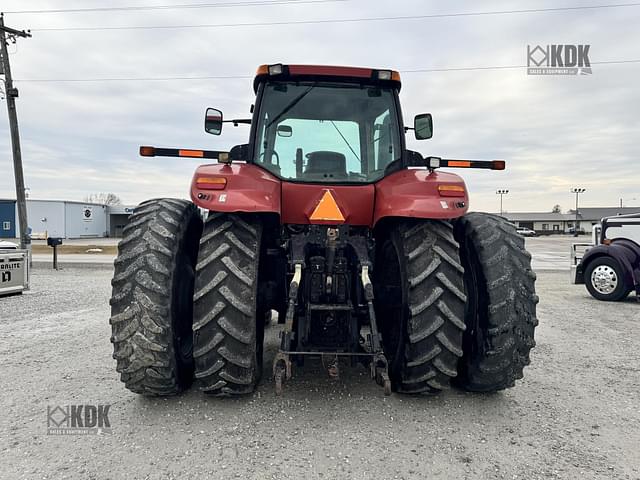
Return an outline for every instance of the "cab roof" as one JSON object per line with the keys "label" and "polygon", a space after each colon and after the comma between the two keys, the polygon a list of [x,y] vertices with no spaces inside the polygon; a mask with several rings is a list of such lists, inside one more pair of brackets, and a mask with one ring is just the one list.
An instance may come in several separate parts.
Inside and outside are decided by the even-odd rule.
{"label": "cab roof", "polygon": [[257,91],[259,84],[269,79],[278,80],[289,80],[293,79],[308,80],[330,80],[338,82],[359,82],[369,84],[384,84],[400,90],[401,86],[400,74],[396,71],[391,70],[343,66],[307,65],[264,64],[258,67],[254,81],[254,91]]}

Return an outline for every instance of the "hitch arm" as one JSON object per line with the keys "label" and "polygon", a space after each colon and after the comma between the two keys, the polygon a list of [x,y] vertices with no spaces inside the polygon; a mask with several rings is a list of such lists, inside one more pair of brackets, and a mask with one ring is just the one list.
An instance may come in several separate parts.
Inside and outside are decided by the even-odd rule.
{"label": "hitch arm", "polygon": [[293,328],[294,313],[297,302],[298,291],[302,276],[302,264],[296,263],[294,267],[294,275],[290,285],[289,294],[289,301],[286,315],[285,326],[284,330],[287,332],[291,332]]}
{"label": "hitch arm", "polygon": [[388,368],[388,362],[384,354],[382,346],[381,336],[379,332],[373,304],[374,295],[373,288],[369,275],[369,265],[361,265],[361,280],[364,288],[365,300],[367,301],[370,320],[371,334],[371,345],[374,356],[371,366],[371,374],[378,384],[383,386],[385,395],[391,395],[391,383]]}
{"label": "hitch arm", "polygon": [[283,381],[291,378],[292,373],[291,362],[289,354],[293,337],[293,324],[295,309],[297,303],[298,291],[302,276],[302,264],[297,262],[294,266],[294,275],[290,285],[289,295],[289,299],[284,328],[280,333],[280,349],[276,354],[273,365],[273,372],[277,395],[282,395]]}
{"label": "hitch arm", "polygon": [[373,302],[374,295],[373,292],[373,287],[368,273],[369,269],[369,265],[363,265],[361,268],[361,280],[363,285],[365,298],[367,302],[369,317],[370,317],[372,345],[374,353],[379,353],[382,351],[381,340],[377,324]]}

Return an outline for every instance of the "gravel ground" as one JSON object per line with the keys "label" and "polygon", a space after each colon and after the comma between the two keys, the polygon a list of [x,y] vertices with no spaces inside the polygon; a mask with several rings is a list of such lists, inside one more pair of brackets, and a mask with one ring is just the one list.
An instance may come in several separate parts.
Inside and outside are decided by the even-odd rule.
{"label": "gravel ground", "polygon": [[[296,372],[283,397],[276,397],[267,372],[255,395],[240,399],[210,399],[195,391],[166,399],[147,399],[128,392],[118,380],[111,352],[109,319],[110,269],[66,269],[57,273],[41,269],[34,270],[31,294],[0,299],[0,344],[3,426],[1,478],[159,478],[322,479],[497,478],[640,479],[640,335],[640,306],[633,298],[615,305],[594,301],[582,286],[569,285],[567,272],[540,271],[538,283],[540,325],[530,367],[514,389],[498,394],[480,395],[451,390],[435,397],[383,396],[381,389],[371,382],[364,370],[343,368],[340,380],[334,383],[313,364]],[[84,436],[47,436],[47,405],[110,404],[111,434]],[[276,347],[277,325],[268,330],[265,365],[268,369]]]}

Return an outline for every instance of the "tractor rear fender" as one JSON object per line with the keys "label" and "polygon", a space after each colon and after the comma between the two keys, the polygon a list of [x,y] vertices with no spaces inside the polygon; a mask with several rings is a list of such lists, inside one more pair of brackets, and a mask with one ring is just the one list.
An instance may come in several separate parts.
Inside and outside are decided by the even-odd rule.
{"label": "tractor rear fender", "polygon": [[281,184],[280,180],[265,170],[254,165],[243,163],[234,163],[230,164],[215,164],[201,165],[195,172],[191,185],[191,198],[194,203],[205,210],[220,212],[248,212],[281,214]]}
{"label": "tractor rear fender", "polygon": [[600,257],[610,257],[616,260],[624,270],[624,281],[630,287],[635,286],[637,291],[640,286],[640,246],[631,240],[625,239],[613,239],[610,244],[602,244],[589,249],[576,269],[576,283],[584,284],[584,273],[592,261]]}
{"label": "tractor rear fender", "polygon": [[446,172],[430,171],[425,168],[410,168],[399,171],[384,178],[375,185],[376,197],[373,219],[373,227],[382,219],[390,217],[402,217],[432,219],[452,219],[462,217],[468,211],[468,196],[464,182],[458,175]]}

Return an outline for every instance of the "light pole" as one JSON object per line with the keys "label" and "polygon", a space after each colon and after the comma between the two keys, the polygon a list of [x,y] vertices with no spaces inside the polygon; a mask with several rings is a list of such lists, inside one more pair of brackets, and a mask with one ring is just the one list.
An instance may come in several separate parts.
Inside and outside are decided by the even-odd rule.
{"label": "light pole", "polygon": [[503,216],[503,195],[505,195],[509,193],[509,190],[505,189],[498,189],[496,192],[496,194],[500,195],[500,216]]}
{"label": "light pole", "polygon": [[578,236],[578,210],[579,194],[583,193],[587,190],[584,188],[572,188],[570,191],[576,195],[575,210],[574,234],[574,238]]}

